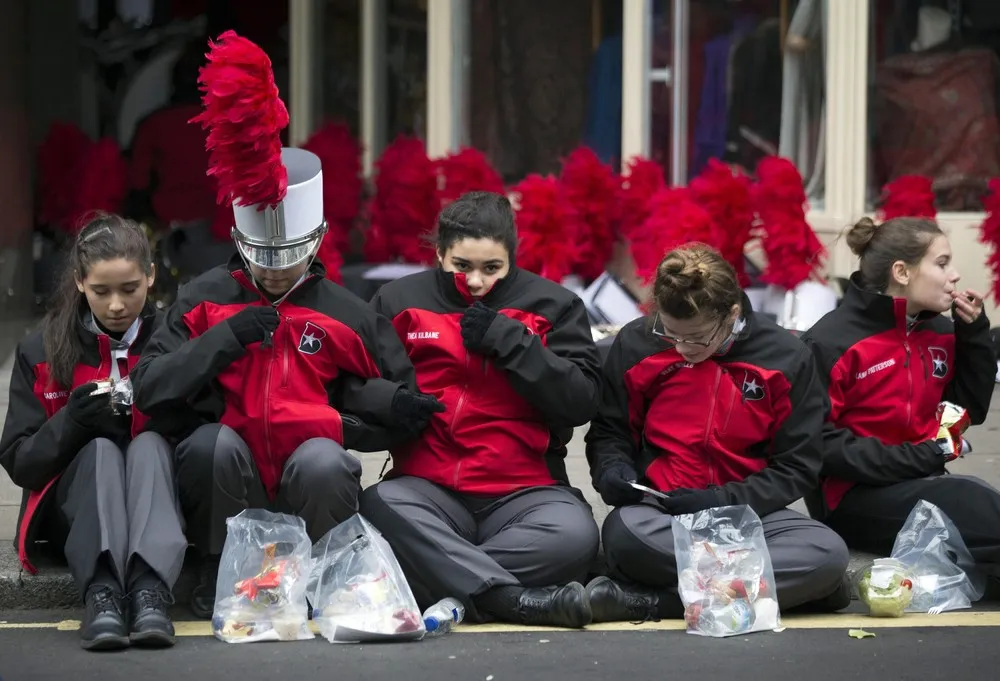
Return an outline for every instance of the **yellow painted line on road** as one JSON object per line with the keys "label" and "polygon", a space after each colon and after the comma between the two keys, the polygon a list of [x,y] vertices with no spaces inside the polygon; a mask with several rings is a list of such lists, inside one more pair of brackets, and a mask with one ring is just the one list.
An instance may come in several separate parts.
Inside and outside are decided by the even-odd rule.
{"label": "yellow painted line on road", "polygon": [[[784,617],[782,623],[788,629],[845,629],[856,628],[873,629],[968,627],[1000,627],[1000,611],[961,611],[936,615],[918,614],[908,614],[901,618],[873,618],[862,615],[848,614],[800,615]],[[647,622],[639,624],[621,622],[594,624],[587,627],[586,631],[612,632],[625,631],[683,631],[685,626],[682,620],[666,620],[658,622]],[[470,634],[564,631],[570,630],[551,627],[535,627],[507,624],[459,625],[455,633]],[[76,631],[81,623],[77,620],[64,620],[56,622],[20,623],[16,622],[0,622],[0,630],[55,629],[59,631]],[[212,636],[210,621],[179,621],[174,623],[176,634],[181,637],[203,637]],[[311,622],[313,631],[319,633],[316,624]]]}

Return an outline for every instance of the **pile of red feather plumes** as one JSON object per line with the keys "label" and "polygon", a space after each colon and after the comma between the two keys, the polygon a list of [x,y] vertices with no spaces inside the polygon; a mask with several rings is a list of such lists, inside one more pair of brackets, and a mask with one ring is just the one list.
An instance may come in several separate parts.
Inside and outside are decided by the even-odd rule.
{"label": "pile of red feather plumes", "polygon": [[884,186],[882,192],[882,204],[878,212],[878,217],[882,222],[899,217],[921,217],[934,219],[936,215],[935,195],[932,186],[932,180],[926,176],[902,176]]}
{"label": "pile of red feather plumes", "polygon": [[238,201],[240,205],[274,206],[284,198],[287,190],[287,171],[282,163],[280,133],[289,123],[288,111],[280,98],[274,79],[270,60],[260,47],[230,30],[223,33],[216,42],[210,42],[208,62],[199,72],[204,111],[192,120],[208,130],[206,146],[209,151],[209,174],[215,177],[219,186],[218,203],[226,204]]}
{"label": "pile of red feather plumes", "polygon": [[749,284],[745,269],[744,249],[750,238],[755,216],[751,198],[751,179],[743,173],[715,159],[711,159],[701,173],[690,182],[690,189],[694,200],[708,213],[715,228],[714,241],[709,244],[716,248],[736,271],[740,285],[745,286]]}
{"label": "pile of red feather plumes", "polygon": [[645,222],[649,212],[648,208],[650,200],[656,192],[666,186],[662,166],[651,160],[637,157],[630,160],[627,167],[628,172],[622,174],[619,194],[618,231],[621,236],[630,240],[636,230],[640,229]]}
{"label": "pile of red feather plumes", "polygon": [[428,264],[434,261],[434,250],[424,239],[433,229],[438,212],[437,179],[434,163],[429,159],[423,142],[413,137],[400,136],[389,145],[376,163],[375,194],[370,209],[371,218],[364,247],[365,255],[369,261],[386,262],[398,259],[411,263]]}
{"label": "pile of red feather plumes", "polygon": [[991,252],[986,262],[993,274],[992,293],[995,301],[1000,301],[1000,178],[995,178],[989,181],[989,193],[983,199],[983,208],[986,213],[986,217],[980,227],[979,242],[991,247]]}
{"label": "pile of red feather plumes", "polygon": [[499,173],[495,170],[481,151],[466,147],[435,161],[438,207],[442,208],[464,194],[474,191],[504,192],[504,183]]}
{"label": "pile of red feather plumes", "polygon": [[686,243],[699,242],[714,245],[719,235],[710,214],[696,202],[690,189],[674,187],[670,188],[665,187],[658,190],[648,202],[646,219],[639,228],[632,230],[631,250],[636,266],[636,274],[646,286],[653,281],[660,262],[669,251]]}
{"label": "pile of red feather plumes", "polygon": [[767,267],[762,277],[763,281],[791,290],[811,277],[819,268],[825,255],[825,249],[805,219],[806,199],[801,175],[790,160],[774,156],[766,157],[759,162],[756,173],[757,181],[750,192],[763,234],[762,244],[767,258]]}
{"label": "pile of red feather plumes", "polygon": [[341,123],[329,123],[312,135],[302,146],[320,159],[323,178],[323,208],[328,230],[320,246],[318,254],[326,269],[327,278],[341,283],[340,267],[343,263],[343,253],[348,249],[350,233],[360,213],[363,189],[360,146],[351,134],[347,126]]}
{"label": "pile of red feather plumes", "polygon": [[519,241],[517,256],[518,266],[557,282],[573,272],[574,267],[581,259],[581,241],[585,225],[556,177],[531,174],[511,189],[515,209]]}
{"label": "pile of red feather plumes", "polygon": [[127,164],[116,142],[108,137],[93,143],[78,126],[55,122],[38,151],[39,194],[38,214],[41,223],[73,235],[83,227],[83,221],[94,211],[117,213],[121,211],[128,191]]}
{"label": "pile of red feather plumes", "polygon": [[609,165],[603,164],[593,151],[585,147],[579,147],[568,155],[563,163],[560,181],[567,200],[576,210],[582,223],[580,258],[573,271],[586,280],[597,279],[604,271],[612,252],[616,234],[616,220],[617,202],[620,184]]}

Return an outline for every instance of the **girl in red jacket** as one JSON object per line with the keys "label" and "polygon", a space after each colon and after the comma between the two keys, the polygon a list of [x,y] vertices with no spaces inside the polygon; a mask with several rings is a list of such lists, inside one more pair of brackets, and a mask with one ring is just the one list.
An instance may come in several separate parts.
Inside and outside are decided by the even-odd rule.
{"label": "girl in red jacket", "polygon": [[953,520],[976,561],[1000,567],[1000,493],[976,477],[946,474],[946,465],[962,453],[961,436],[939,440],[939,404],[945,400],[965,408],[974,425],[986,419],[994,387],[996,360],[981,294],[959,286],[949,241],[933,220],[898,217],[878,226],[865,217],[849,231],[846,241],[861,261],[841,306],[821,319],[803,338],[817,360],[820,376],[829,393],[830,411],[825,432],[821,490],[808,499],[812,516],[823,519],[853,547],[888,556],[896,536],[915,504],[922,498],[938,506]]}
{"label": "girl in red jacket", "polygon": [[[669,252],[658,266],[654,286],[655,314],[629,323],[618,333],[605,364],[600,407],[587,435],[587,454],[595,487],[613,510],[604,522],[603,539],[611,577],[598,577],[587,586],[595,621],[638,620],[682,616],[672,529],[673,516],[724,506],[747,505],[760,517],[773,566],[779,605],[783,609],[809,604],[811,609],[838,610],[848,606],[851,594],[844,577],[848,561],[847,546],[831,529],[786,507],[815,486],[821,463],[824,395],[808,349],[790,333],[753,311],[732,268],[718,252],[698,243]],[[645,496],[630,485],[636,481],[671,495],[667,499]]]}
{"label": "girl in red jacket", "polygon": [[463,601],[472,619],[582,628],[592,620],[583,584],[598,547],[598,528],[580,493],[569,486],[563,458],[574,427],[586,423],[594,413],[599,380],[599,360],[583,302],[567,289],[515,266],[516,236],[512,206],[504,195],[474,191],[449,204],[439,215],[437,241],[439,267],[386,284],[373,299],[373,307],[391,321],[414,366],[419,391],[443,404],[416,439],[392,450],[393,468],[388,479],[364,491],[360,510],[388,539],[422,608],[450,595]]}
{"label": "girl in red jacket", "polygon": [[166,610],[187,546],[176,505],[170,447],[159,434],[142,432],[147,419],[123,399],[116,402],[94,382],[127,378],[159,317],[145,297],[155,277],[148,240],[137,224],[114,215],[98,216],[81,230],[70,251],[60,290],[40,329],[19,342],[11,381],[9,404],[0,445],[0,464],[24,493],[18,527],[17,546],[24,569],[34,574],[33,558],[43,547],[35,542],[44,539],[62,551],[87,607],[80,631],[84,649],[105,650],[135,645],[162,646],[174,644],[174,631]]}

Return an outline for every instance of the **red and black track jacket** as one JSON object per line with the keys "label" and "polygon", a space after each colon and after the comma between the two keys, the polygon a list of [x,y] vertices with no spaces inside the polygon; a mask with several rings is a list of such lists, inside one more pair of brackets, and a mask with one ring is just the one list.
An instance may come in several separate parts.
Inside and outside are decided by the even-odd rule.
{"label": "red and black track jacket", "polygon": [[386,379],[371,386],[372,398],[386,403],[401,385],[413,385],[413,369],[392,327],[351,292],[325,279],[323,265],[315,260],[305,280],[277,306],[281,321],[270,343],[255,343],[244,349],[224,321],[249,305],[272,305],[256,287],[237,255],[226,265],[208,271],[180,289],[176,302],[168,310],[165,321],[151,339],[133,376],[136,405],[159,421],[162,413],[212,403],[211,393],[220,397],[217,420],[233,429],[248,443],[266,490],[272,498],[276,494],[285,462],[297,446],[314,437],[328,438],[348,448],[368,451],[384,449],[387,444],[378,430],[339,411],[339,379],[349,376]]}
{"label": "red and black track jacket", "polygon": [[[24,338],[18,345],[10,385],[8,410],[0,442],[0,463],[16,485],[24,490],[20,512],[16,542],[21,563],[33,575],[36,571],[30,560],[30,549],[38,537],[41,516],[37,510],[48,500],[58,478],[85,444],[95,436],[92,432],[80,432],[67,417],[64,408],[73,389],[86,383],[109,378],[112,371],[111,343],[108,335],[91,332],[81,320],[78,331],[83,347],[83,357],[74,368],[72,386],[52,385],[43,344],[43,331],[39,329]],[[130,370],[138,363],[141,351],[160,320],[160,314],[148,303],[142,312],[139,333],[129,349],[128,366]],[[144,428],[147,418],[134,407],[132,413],[131,433],[105,434],[108,438],[133,437]]]}
{"label": "red and black track jacket", "polygon": [[817,322],[802,338],[815,356],[821,378],[829,393],[830,411],[824,432],[823,499],[815,493],[808,498],[811,513],[818,518],[835,509],[849,489],[858,484],[881,486],[943,472],[946,461],[934,440],[939,427],[938,404],[944,399],[966,408],[974,425],[985,421],[993,391],[996,372],[996,359],[985,313],[971,325],[930,312],[908,320],[905,301],[862,289],[856,272],[840,306]]}
{"label": "red and black track jacket", "polygon": [[797,500],[816,485],[821,465],[821,432],[825,410],[825,396],[808,349],[793,334],[754,312],[744,295],[743,307],[746,324],[728,351],[697,364],[687,363],[673,347],[651,333],[649,319],[641,318],[627,324],[617,335],[605,364],[600,406],[587,435],[587,454],[595,487],[608,467],[618,462],[627,462],[654,487],[662,491],[720,486],[720,495],[731,505],[749,505],[759,515],[774,512]]}
{"label": "red and black track jacket", "polygon": [[463,314],[474,299],[469,295],[464,276],[437,269],[408,276],[383,286],[371,303],[375,310],[391,320],[416,369],[419,391],[434,396],[446,406],[446,412],[435,414],[419,438],[392,449],[393,461],[391,476],[413,475],[464,493],[500,496],[531,486],[567,483],[564,465],[565,448],[574,427],[586,423],[595,412],[600,362],[583,302],[569,290],[526,271],[513,268],[481,301],[499,313],[488,329],[483,343],[492,350],[488,356],[470,353],[463,344],[460,324]]}

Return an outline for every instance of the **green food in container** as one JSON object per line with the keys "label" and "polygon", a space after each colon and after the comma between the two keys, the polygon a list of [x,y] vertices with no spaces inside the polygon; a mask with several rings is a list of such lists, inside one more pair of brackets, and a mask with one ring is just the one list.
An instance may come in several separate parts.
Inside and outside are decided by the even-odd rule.
{"label": "green food in container", "polygon": [[912,581],[908,570],[902,563],[893,559],[876,559],[872,565],[862,572],[857,585],[859,598],[868,606],[870,617],[901,617],[913,598]]}

